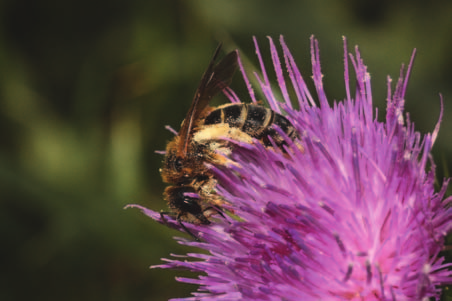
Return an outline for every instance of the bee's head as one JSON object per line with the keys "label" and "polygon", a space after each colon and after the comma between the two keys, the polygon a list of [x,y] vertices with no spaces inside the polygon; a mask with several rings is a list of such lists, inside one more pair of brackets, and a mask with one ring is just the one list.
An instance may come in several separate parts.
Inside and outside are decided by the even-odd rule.
{"label": "bee's head", "polygon": [[195,188],[189,185],[185,186],[181,185],[182,186],[170,186],[165,189],[165,197],[170,207],[173,211],[177,212],[180,216],[184,216],[186,218],[184,220],[200,224],[210,224],[210,222],[204,214],[205,210],[202,208],[200,195],[197,193]]}
{"label": "bee's head", "polygon": [[165,166],[174,172],[180,174],[184,176],[188,176],[190,171],[188,167],[189,163],[186,157],[182,157],[175,154],[172,155],[167,157],[165,161]]}
{"label": "bee's head", "polygon": [[163,168],[160,170],[162,175],[163,181],[171,183],[181,183],[188,182],[193,172],[193,169],[191,161],[189,157],[183,157],[177,154],[177,150],[170,150],[165,157],[163,164]]}

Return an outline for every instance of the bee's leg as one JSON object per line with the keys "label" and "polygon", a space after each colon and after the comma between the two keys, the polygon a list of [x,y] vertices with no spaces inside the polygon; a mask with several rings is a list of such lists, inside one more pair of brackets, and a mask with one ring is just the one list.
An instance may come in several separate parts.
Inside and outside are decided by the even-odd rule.
{"label": "bee's leg", "polygon": [[213,210],[215,211],[223,218],[227,221],[227,220],[224,214],[223,215],[223,211],[221,207],[214,205],[212,206],[210,206],[204,209],[203,212],[205,212],[209,210]]}
{"label": "bee's leg", "polygon": [[161,218],[164,223],[164,224],[168,226],[168,224],[166,218],[164,217],[165,215],[169,216],[173,216],[177,215],[173,212],[169,212],[161,211],[160,214]]}
{"label": "bee's leg", "polygon": [[[181,216],[180,214],[177,214],[176,218],[176,219],[178,223],[185,232],[191,236],[197,241],[200,241],[198,237],[196,236],[182,223]],[[165,224],[165,225],[169,226],[165,217],[164,217],[165,215],[170,216],[175,216],[176,214],[177,213],[172,212],[167,212],[161,211],[160,214],[161,218]]]}
{"label": "bee's leg", "polygon": [[199,242],[200,240],[197,236],[192,233],[182,222],[181,218],[181,214],[178,214],[176,218],[176,219],[181,227],[185,230],[184,231],[195,239],[195,241]]}

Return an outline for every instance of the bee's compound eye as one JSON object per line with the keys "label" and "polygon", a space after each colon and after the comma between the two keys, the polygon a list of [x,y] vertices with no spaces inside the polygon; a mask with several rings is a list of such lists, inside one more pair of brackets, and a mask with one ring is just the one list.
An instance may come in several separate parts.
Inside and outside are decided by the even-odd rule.
{"label": "bee's compound eye", "polygon": [[182,158],[178,157],[174,160],[173,164],[173,168],[178,172],[182,171],[183,167],[183,162]]}

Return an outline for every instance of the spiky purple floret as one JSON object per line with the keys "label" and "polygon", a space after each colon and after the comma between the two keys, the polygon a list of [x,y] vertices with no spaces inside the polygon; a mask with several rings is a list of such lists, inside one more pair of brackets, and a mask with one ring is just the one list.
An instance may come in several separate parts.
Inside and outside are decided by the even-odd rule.
{"label": "spiky purple floret", "polygon": [[[439,192],[434,191],[435,166],[429,154],[439,129],[439,121],[432,134],[423,135],[415,131],[413,123],[404,118],[404,98],[412,60],[406,73],[403,67],[396,88],[392,93],[389,77],[386,120],[380,123],[373,112],[370,77],[357,49],[350,59],[356,74],[356,95],[351,97],[346,43],[344,38],[346,100],[329,105],[323,88],[317,39],[311,39],[313,76],[319,107],[314,101],[282,37],[280,38],[284,60],[290,82],[285,81],[276,47],[270,38],[271,53],[281,94],[286,103],[280,104],[267,76],[256,42],[257,52],[262,71],[262,78],[256,74],[261,90],[272,109],[278,112],[282,109],[301,134],[302,150],[289,140],[288,152],[266,148],[258,143],[251,145],[237,143],[230,157],[238,166],[211,166],[218,181],[217,191],[228,201],[238,219],[221,219],[209,226],[185,224],[193,233],[197,233],[204,242],[196,242],[179,238],[180,243],[205,249],[209,254],[186,254],[187,261],[176,258],[154,268],[183,268],[204,274],[196,279],[178,278],[179,281],[198,284],[199,292],[193,293],[194,297],[179,300],[405,300],[419,300],[426,297],[440,298],[440,285],[452,284],[451,266],[440,256],[445,236],[452,228],[451,198],[444,197],[449,179],[445,180]],[[301,109],[294,111],[287,87],[291,83]],[[161,222],[159,213],[140,207],[150,217]],[[241,66],[252,101],[256,102],[253,90]],[[227,91],[231,101],[241,101],[231,90]],[[171,225],[177,228],[177,221],[167,220]]]}

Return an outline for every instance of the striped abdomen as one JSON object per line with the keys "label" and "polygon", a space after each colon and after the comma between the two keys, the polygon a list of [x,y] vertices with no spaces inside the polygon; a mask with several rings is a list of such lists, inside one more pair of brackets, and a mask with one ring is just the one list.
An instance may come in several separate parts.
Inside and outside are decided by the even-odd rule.
{"label": "striped abdomen", "polygon": [[287,118],[265,107],[253,104],[247,104],[241,103],[239,104],[229,104],[221,106],[211,112],[204,120],[204,125],[211,125],[225,123],[229,124],[229,126],[239,129],[250,136],[260,140],[264,143],[265,146],[271,146],[271,142],[268,138],[270,136],[277,146],[285,145],[283,137],[271,126],[276,125],[292,140],[299,137],[298,133]]}

